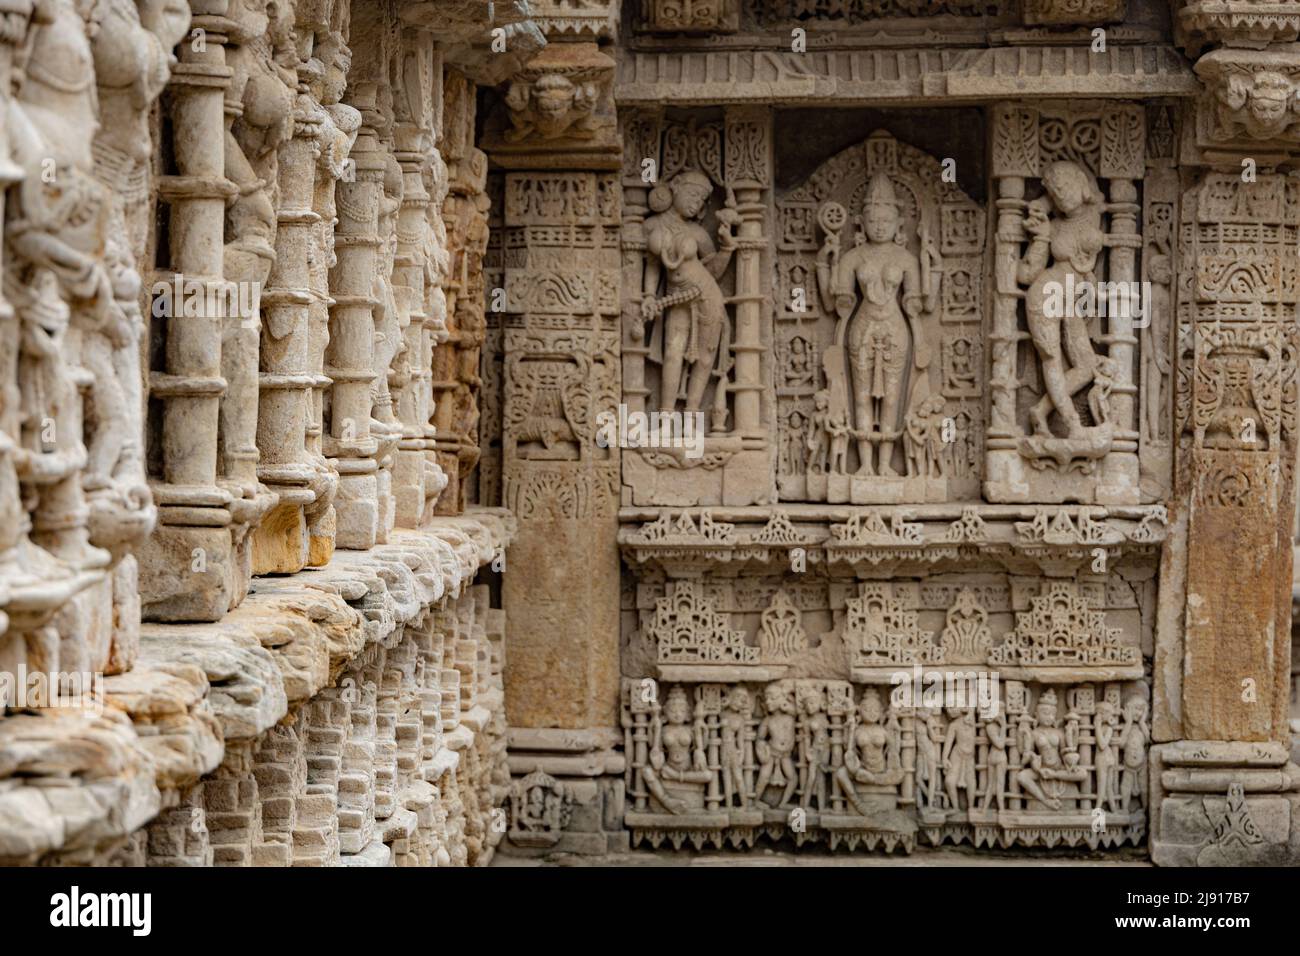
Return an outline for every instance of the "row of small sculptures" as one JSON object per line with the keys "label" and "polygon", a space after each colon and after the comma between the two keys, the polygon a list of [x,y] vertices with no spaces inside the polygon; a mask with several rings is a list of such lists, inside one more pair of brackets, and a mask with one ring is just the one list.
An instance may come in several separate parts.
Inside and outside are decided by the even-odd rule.
{"label": "row of small sculptures", "polygon": [[747,686],[696,685],[694,705],[685,685],[670,686],[662,705],[654,698],[624,714],[627,729],[645,734],[645,746],[631,748],[632,764],[649,796],[671,815],[734,807],[768,809],[802,808],[869,816],[866,794],[893,794],[925,811],[1019,810],[1127,813],[1143,804],[1149,731],[1146,698],[1135,691],[1120,706],[1111,695],[1096,701],[1089,714],[1070,707],[1063,716],[1057,689],[1041,688],[1034,706],[1013,713],[998,700],[988,707],[900,707],[888,702],[889,689],[866,686],[855,703],[851,684],[833,681],[783,680],[762,687],[762,711],[756,714],[754,695]]}

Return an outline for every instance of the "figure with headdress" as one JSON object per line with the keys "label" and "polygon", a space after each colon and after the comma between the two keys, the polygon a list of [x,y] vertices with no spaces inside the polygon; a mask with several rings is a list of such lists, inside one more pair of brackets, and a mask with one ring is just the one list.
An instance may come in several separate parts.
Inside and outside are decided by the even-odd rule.
{"label": "figure with headdress", "polygon": [[1044,196],[1028,204],[1024,228],[1031,238],[1029,247],[1018,266],[1018,281],[1026,286],[1025,307],[1029,333],[1039,357],[1045,394],[1031,410],[1030,419],[1036,436],[1051,438],[1048,417],[1053,410],[1059,415],[1070,439],[1084,437],[1084,428],[1072,396],[1096,380],[1099,360],[1092,343],[1085,318],[1073,306],[1060,310],[1048,307],[1061,290],[1093,288],[1098,259],[1106,241],[1101,220],[1105,200],[1090,173],[1073,161],[1051,162],[1043,174]]}
{"label": "figure with headdress", "polygon": [[928,290],[922,280],[922,261],[903,244],[902,217],[894,185],[887,174],[876,171],[868,182],[862,218],[865,233],[850,250],[842,249],[839,231],[829,231],[817,261],[818,284],[824,307],[840,316],[835,344],[847,346],[854,434],[859,447],[859,475],[894,477],[893,458],[903,427],[911,390],[931,361],[930,347],[918,323],[928,303]]}
{"label": "figure with headdress", "polygon": [[[706,174],[689,168],[652,190],[648,201],[653,214],[645,222],[647,254],[641,309],[641,326],[634,330],[638,338],[644,336],[644,323],[663,317],[655,329],[651,353],[662,361],[660,407],[663,412],[675,412],[683,378],[687,374],[685,411],[701,412],[705,393],[716,363],[725,362],[724,335],[727,320],[725,302],[717,280],[727,268],[736,245],[732,232],[735,222],[734,210],[724,209],[719,215],[718,237],[722,248],[717,248],[700,221],[714,186]],[[666,291],[660,296],[660,283],[666,272]]]}

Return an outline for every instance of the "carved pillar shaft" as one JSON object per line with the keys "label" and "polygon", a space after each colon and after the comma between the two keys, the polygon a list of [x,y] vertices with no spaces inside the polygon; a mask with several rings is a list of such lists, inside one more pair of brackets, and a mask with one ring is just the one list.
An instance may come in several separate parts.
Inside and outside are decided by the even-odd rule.
{"label": "carved pillar shaft", "polygon": [[312,209],[319,144],[319,125],[308,92],[301,90],[294,122],[294,137],[281,147],[279,159],[280,206],[277,212],[276,258],[261,298],[263,318],[257,440],[261,455],[257,470],[258,478],[279,495],[279,504],[253,534],[253,563],[255,573],[294,573],[307,565],[309,553],[304,507],[317,500],[311,486],[317,470],[307,456],[306,434],[315,379],[310,362],[310,309],[313,301],[311,270],[321,216]]}
{"label": "carved pillar shaft", "polygon": [[998,296],[995,300],[989,338],[992,351],[992,372],[990,377],[991,407],[988,441],[988,450],[1014,448],[1014,443],[1007,444],[1014,434],[1015,418],[1015,377],[1017,346],[1022,337],[1016,330],[1016,302],[1006,294],[1014,292],[1018,244],[1023,238],[1021,222],[1023,216],[1025,183],[1022,176],[1011,175],[998,178],[998,216],[994,274]]}
{"label": "carved pillar shaft", "polygon": [[734,190],[737,211],[741,219],[737,235],[735,302],[735,330],[732,350],[735,357],[735,379],[729,386],[735,397],[735,430],[744,438],[763,439],[766,435],[762,412],[762,398],[765,385],[762,369],[762,355],[768,350],[762,340],[762,319],[769,298],[762,269],[768,242],[765,225],[767,209],[765,194],[770,179],[771,115],[766,109],[728,109],[726,131],[726,181]]}
{"label": "carved pillar shaft", "polygon": [[140,578],[145,618],[160,620],[216,620],[231,606],[236,590],[229,491],[218,486],[218,420],[226,383],[222,375],[222,342],[228,287],[224,277],[224,222],[227,203],[237,190],[225,176],[225,154],[218,145],[225,137],[224,98],[232,74],[225,57],[226,0],[192,3],[194,27],[203,31],[204,42],[183,44],[170,86],[175,173],[160,180],[160,192],[170,206],[170,271],[159,278],[175,287],[169,310],[162,310],[165,324],[162,369],[150,374],[151,398],[161,401],[161,482],[153,485],[161,525],[148,544]]}
{"label": "carved pillar shaft", "polygon": [[379,527],[377,472],[378,442],[370,434],[371,386],[375,376],[373,308],[378,304],[373,295],[373,278],[379,263],[378,211],[385,165],[373,123],[376,89],[367,83],[353,92],[352,104],[362,111],[362,126],[352,153],[355,169],[336,186],[338,221],[335,238],[337,262],[329,277],[332,297],[326,372],[333,384],[330,394],[330,429],[324,452],[336,460],[341,482],[336,507],[338,518],[337,547],[363,550],[376,544]]}
{"label": "carved pillar shaft", "polygon": [[624,117],[623,207],[624,211],[622,240],[623,260],[622,276],[624,312],[623,322],[622,367],[623,396],[630,415],[645,413],[650,392],[645,379],[646,360],[650,353],[641,319],[642,277],[646,247],[644,223],[649,211],[649,192],[654,183],[646,181],[647,165],[657,166],[659,149],[659,116],[653,112],[635,111]]}
{"label": "carved pillar shaft", "polygon": [[1098,502],[1119,504],[1136,502],[1139,486],[1136,365],[1137,343],[1135,320],[1141,297],[1130,294],[1138,277],[1137,254],[1143,243],[1139,231],[1140,206],[1136,183],[1146,172],[1144,160],[1146,124],[1141,106],[1112,109],[1105,114],[1103,125],[1102,175],[1109,177],[1109,249],[1107,279],[1116,293],[1105,295],[1107,356],[1111,365],[1108,405],[1114,432],[1111,450],[1104,459],[1097,491]]}

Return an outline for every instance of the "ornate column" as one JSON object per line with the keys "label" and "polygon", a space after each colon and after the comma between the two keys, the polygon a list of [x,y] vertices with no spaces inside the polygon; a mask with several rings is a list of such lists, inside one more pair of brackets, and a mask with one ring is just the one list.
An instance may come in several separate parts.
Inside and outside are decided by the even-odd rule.
{"label": "ornate column", "polygon": [[321,136],[326,116],[309,88],[313,73],[321,68],[318,60],[313,68],[308,59],[299,63],[293,118],[293,136],[279,148],[278,206],[274,261],[261,297],[263,312],[257,431],[260,454],[257,477],[278,495],[278,503],[253,533],[252,548],[254,573],[292,573],[304,569],[310,557],[305,508],[316,501],[317,464],[309,457],[306,442],[315,379],[310,360],[310,310],[313,303],[312,270],[319,255],[320,214],[313,209]]}
{"label": "ornate column", "polygon": [[1183,38],[1193,55],[1217,43],[1195,66],[1208,89],[1183,121],[1194,124],[1185,146],[1202,168],[1181,200],[1174,427],[1176,519],[1161,578],[1161,644],[1157,649],[1155,738],[1151,768],[1153,859],[1167,865],[1296,864],[1300,859],[1300,768],[1289,761],[1290,616],[1297,414],[1296,380],[1300,181],[1276,167],[1300,154],[1300,130],[1292,109],[1300,76],[1300,44],[1264,42],[1295,37],[1294,21],[1251,15],[1252,5],[1223,18],[1208,4],[1190,3],[1180,13]]}
{"label": "ornate column", "polygon": [[158,276],[159,282],[180,288],[182,301],[154,302],[155,321],[162,327],[161,366],[150,373],[150,395],[160,406],[158,472],[150,475],[160,525],[141,554],[141,589],[146,620],[217,620],[234,604],[237,585],[231,526],[233,494],[218,484],[218,419],[226,382],[222,375],[222,332],[226,320],[223,242],[226,205],[239,190],[226,176],[224,151],[213,146],[225,140],[224,97],[234,71],[226,64],[227,0],[194,0],[193,28],[202,31],[193,42],[182,43],[170,86],[174,171],[159,181],[160,195],[169,204],[169,268]]}
{"label": "ornate column", "polygon": [[[44,671],[86,665],[87,621],[78,611],[95,601],[101,589],[85,594],[85,588],[102,584],[109,555],[89,546],[81,474],[88,457],[83,439],[82,396],[86,376],[74,367],[75,353],[68,341],[71,312],[43,246],[58,251],[102,281],[104,264],[82,255],[86,236],[66,236],[69,206],[60,207],[42,184],[47,160],[54,163],[55,174],[86,198],[87,238],[103,250],[106,194],[89,183],[90,149],[73,129],[94,125],[91,50],[84,22],[71,6],[53,5],[36,17],[31,4],[11,4],[4,9],[6,30],[0,45],[0,63],[5,119],[0,131],[0,185],[21,184],[8,199],[0,312],[0,508],[4,529],[0,534],[0,592],[4,629],[0,634],[0,672],[16,675],[21,667]],[[60,64],[10,98],[15,87],[14,47],[22,43],[26,57],[38,52]],[[61,631],[73,641],[68,657],[62,656]],[[93,289],[102,308],[105,288]]]}
{"label": "ornate column", "polygon": [[467,479],[478,459],[478,356],[485,332],[485,307],[482,265],[487,251],[487,155],[475,147],[475,83],[459,72],[447,71],[444,84],[444,145],[442,154],[447,164],[447,192],[442,211],[447,230],[448,275],[443,287],[445,292],[446,338],[434,353],[432,382],[437,462],[449,481],[437,504],[437,514],[460,514],[466,502]]}
{"label": "ornate column", "polygon": [[623,155],[623,259],[622,282],[626,292],[623,298],[624,315],[622,325],[625,332],[621,345],[623,398],[629,414],[646,412],[651,391],[646,384],[646,361],[651,353],[642,335],[636,335],[642,300],[642,277],[646,247],[644,224],[649,213],[649,194],[653,184],[644,165],[644,159],[657,159],[661,132],[661,116],[658,112],[626,110],[620,118],[624,138]]}
{"label": "ornate column", "polygon": [[348,21],[348,3],[340,2],[313,29],[319,39],[313,51],[321,70],[311,86],[323,109],[320,148],[312,202],[313,211],[320,217],[310,277],[311,302],[308,307],[308,367],[313,380],[306,430],[306,447],[316,469],[315,500],[305,511],[308,539],[308,564],[319,567],[328,563],[336,543],[337,515],[334,503],[340,477],[334,463],[324,456],[323,428],[326,391],[333,382],[324,372],[329,329],[329,311],[335,302],[330,293],[329,275],[336,264],[335,231],[338,222],[336,202],[337,181],[354,171],[349,154],[361,126],[360,112],[342,102],[352,59],[343,30]]}
{"label": "ornate column", "polygon": [[621,145],[612,107],[613,61],[593,42],[611,35],[609,21],[592,18],[569,34],[556,28],[565,11],[542,7],[538,12],[552,44],[505,85],[504,96],[487,119],[483,145],[504,176],[499,247],[504,300],[501,315],[501,448],[503,503],[517,515],[520,529],[501,578],[505,613],[525,617],[533,624],[512,634],[504,674],[512,753],[532,768],[571,773],[581,764],[590,768],[577,782],[590,819],[601,819],[602,799],[614,781],[602,780],[605,753],[617,737],[619,582],[616,543],[620,450],[597,442],[598,423],[618,412],[622,305],[619,294],[623,257]]}
{"label": "ornate column", "polygon": [[335,505],[337,513],[336,545],[341,548],[368,549],[378,540],[380,521],[378,498],[378,441],[370,434],[371,386],[374,376],[373,278],[379,266],[379,208],[386,165],[376,129],[379,120],[376,83],[367,81],[349,87],[349,103],[361,112],[361,127],[351,153],[352,167],[335,188],[339,222],[335,233],[336,263],[330,274],[331,309],[325,374],[332,380],[329,399],[329,430],[323,452],[335,460],[341,480]]}
{"label": "ornate column", "polygon": [[402,205],[397,217],[397,249],[393,280],[395,298],[401,317],[405,349],[398,359],[393,403],[402,427],[402,437],[395,455],[393,481],[398,526],[419,528],[447,481],[430,457],[437,444],[428,433],[432,411],[432,351],[435,332],[432,291],[440,277],[443,247],[435,233],[433,221],[442,214],[426,184],[433,185],[442,162],[435,145],[442,72],[441,55],[433,48],[433,37],[428,32],[410,27],[403,32],[400,66],[403,84],[395,99],[395,152],[404,180]]}
{"label": "ornate column", "polygon": [[724,168],[725,181],[735,194],[735,210],[740,220],[736,238],[736,273],[735,292],[731,299],[734,304],[735,327],[732,348],[735,364],[734,380],[727,386],[734,396],[734,422],[731,429],[760,447],[764,446],[769,430],[763,423],[762,402],[765,381],[761,358],[768,350],[762,341],[762,316],[765,305],[770,299],[770,283],[764,279],[763,265],[768,243],[765,227],[768,198],[765,194],[771,183],[771,112],[764,107],[737,107],[727,109],[724,137],[726,145]]}
{"label": "ornate column", "polygon": [[[114,297],[135,328],[134,336],[111,351],[112,381],[120,391],[120,405],[110,399],[92,416],[100,432],[96,440],[116,451],[111,480],[89,490],[91,543],[109,551],[114,557],[111,604],[112,638],[108,672],[122,672],[132,668],[138,648],[140,611],[139,565],[134,552],[145,542],[155,526],[157,514],[147,484],[144,453],[145,413],[143,363],[145,322],[140,310],[148,295],[138,277],[153,265],[149,228],[154,209],[150,166],[156,147],[150,105],[161,95],[170,75],[173,50],[189,30],[190,12],[186,5],[137,4],[126,0],[116,0],[93,40],[100,121],[92,146],[96,177],[114,196],[108,238],[109,262],[119,277]],[[105,383],[100,394],[111,394]],[[107,369],[100,359],[97,370]]]}

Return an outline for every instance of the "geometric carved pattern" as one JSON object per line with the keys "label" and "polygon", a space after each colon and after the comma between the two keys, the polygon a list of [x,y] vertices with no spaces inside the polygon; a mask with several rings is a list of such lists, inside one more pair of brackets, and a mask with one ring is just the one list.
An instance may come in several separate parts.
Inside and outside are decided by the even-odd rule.
{"label": "geometric carved pattern", "polygon": [[993,649],[989,657],[990,664],[1028,665],[1093,666],[1140,663],[1138,648],[1122,644],[1122,630],[1106,626],[1104,612],[1092,609],[1075,582],[1050,581],[1041,595],[1031,598],[1031,610],[1017,614],[1017,626],[1003,645]]}
{"label": "geometric carved pattern", "polygon": [[932,662],[936,655],[931,632],[921,632],[918,627],[918,612],[906,609],[891,583],[860,583],[857,597],[846,600],[845,639],[850,648],[851,664],[855,668],[885,665],[912,665]]}
{"label": "geometric carved pattern", "polygon": [[730,629],[727,615],[718,611],[711,600],[704,595],[702,586],[694,580],[670,583],[668,596],[657,600],[655,614],[648,632],[658,646],[658,661],[662,664],[758,664],[759,648],[746,645],[743,631]]}

